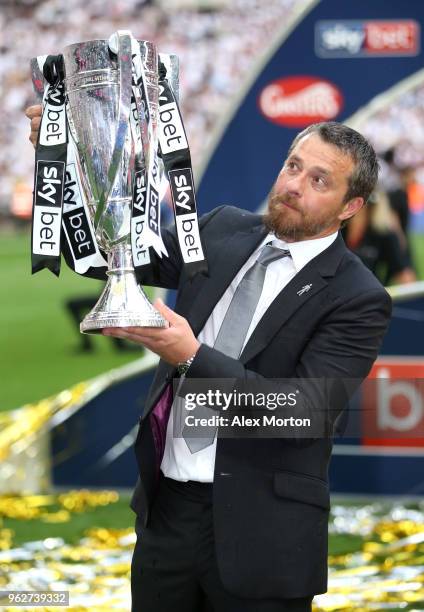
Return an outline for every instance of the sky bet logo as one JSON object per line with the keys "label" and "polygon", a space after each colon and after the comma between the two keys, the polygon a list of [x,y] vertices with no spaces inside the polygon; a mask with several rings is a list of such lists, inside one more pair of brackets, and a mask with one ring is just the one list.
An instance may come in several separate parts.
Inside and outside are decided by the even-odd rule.
{"label": "sky bet logo", "polygon": [[52,256],[58,257],[60,253],[61,216],[65,167],[65,163],[60,161],[52,161],[38,160],[35,189],[35,204],[33,213],[32,250],[35,255]]}
{"label": "sky bet logo", "polygon": [[171,186],[171,191],[177,215],[184,214],[193,213],[196,209],[194,196],[193,179],[190,167],[178,170],[170,170],[169,175]]}
{"label": "sky bet logo", "polygon": [[39,160],[37,163],[36,188],[35,186],[36,196],[36,205],[43,206],[52,206],[61,208],[62,204],[62,200],[64,177],[65,163],[60,161],[45,161]]}
{"label": "sky bet logo", "polygon": [[317,56],[324,58],[347,58],[370,57],[405,56],[414,56],[418,54],[420,49],[420,26],[415,20],[368,20],[364,21],[350,20],[318,21],[315,26],[315,51]]}

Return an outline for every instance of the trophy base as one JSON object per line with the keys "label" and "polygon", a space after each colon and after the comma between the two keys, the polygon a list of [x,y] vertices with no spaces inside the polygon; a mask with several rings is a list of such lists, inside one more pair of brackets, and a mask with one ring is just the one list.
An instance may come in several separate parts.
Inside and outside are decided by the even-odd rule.
{"label": "trophy base", "polygon": [[88,317],[88,316],[84,318],[80,325],[80,332],[87,334],[101,334],[103,329],[107,328],[132,327],[166,327],[166,322],[158,313],[158,317],[142,317],[136,313],[129,313],[124,316],[120,313],[110,313],[97,313],[96,316]]}
{"label": "trophy base", "polygon": [[138,285],[133,270],[116,270],[108,272],[109,279],[98,301],[94,307],[86,316],[80,324],[80,333],[91,334],[101,334],[103,328],[124,327],[154,327],[159,328],[167,327],[167,322],[151,304],[140,285]]}

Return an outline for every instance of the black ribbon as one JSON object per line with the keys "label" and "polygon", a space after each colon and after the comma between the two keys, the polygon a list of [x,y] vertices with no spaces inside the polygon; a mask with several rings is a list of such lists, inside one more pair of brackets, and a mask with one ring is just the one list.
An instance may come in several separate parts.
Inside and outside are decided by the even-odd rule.
{"label": "black ribbon", "polygon": [[162,135],[159,153],[163,161],[166,173],[169,181],[173,204],[174,215],[179,245],[188,279],[192,279],[197,273],[208,274],[208,267],[200,234],[198,224],[196,195],[192,169],[191,156],[179,107],[174,93],[166,77],[166,66],[159,60],[159,122]]}
{"label": "black ribbon", "polygon": [[[134,269],[138,282],[141,282],[143,268],[150,259],[149,249],[142,244],[141,238],[144,228],[144,224],[147,200],[148,169],[146,165],[146,156],[142,159],[136,159],[132,191],[131,220],[131,244]],[[138,105],[136,97],[133,92],[131,104],[133,117],[130,119],[139,124],[141,144],[144,154],[144,149],[145,143],[141,136],[141,120],[140,111],[144,114],[144,118],[147,122],[149,115],[149,111],[147,99],[142,77],[137,80],[133,71],[133,87],[138,89],[140,97],[141,110]]]}
{"label": "black ribbon", "polygon": [[[99,249],[89,217],[77,175],[76,163],[68,163],[66,170],[64,192],[64,205],[62,225],[63,232],[61,250],[67,264],[73,271],[82,276],[105,279],[107,267],[100,257],[107,259],[106,254]],[[80,270],[79,262],[89,257],[91,262],[97,264],[89,266],[84,272]],[[68,146],[74,146],[71,142]]]}
{"label": "black ribbon", "polygon": [[47,57],[43,70],[44,75],[50,85],[41,120],[36,149],[33,201],[32,234],[32,273],[36,273],[44,268],[50,269],[57,277],[60,273],[61,232],[64,187],[67,156],[67,125],[66,118],[63,55]]}
{"label": "black ribbon", "polygon": [[65,77],[64,61],[63,54],[57,55],[48,55],[45,61],[43,68],[43,73],[44,77],[50,85],[56,86],[59,82],[63,82]]}

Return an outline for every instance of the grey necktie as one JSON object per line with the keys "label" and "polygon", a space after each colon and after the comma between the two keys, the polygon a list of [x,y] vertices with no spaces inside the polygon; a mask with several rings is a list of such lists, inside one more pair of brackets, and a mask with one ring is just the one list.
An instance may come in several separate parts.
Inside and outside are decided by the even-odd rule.
{"label": "grey necktie", "polygon": [[[237,287],[224,318],[213,347],[230,357],[238,358],[242,350],[249,328],[263,289],[267,266],[273,261],[290,255],[290,251],[277,248],[267,244],[263,248],[257,260],[247,271]],[[212,444],[217,431],[216,427],[202,427],[203,437],[194,437],[195,427],[184,426],[182,434],[191,453],[197,452]],[[208,418],[217,414],[217,411],[205,406],[196,406],[193,415],[197,418]],[[180,401],[183,402],[182,398],[176,397],[174,404]]]}

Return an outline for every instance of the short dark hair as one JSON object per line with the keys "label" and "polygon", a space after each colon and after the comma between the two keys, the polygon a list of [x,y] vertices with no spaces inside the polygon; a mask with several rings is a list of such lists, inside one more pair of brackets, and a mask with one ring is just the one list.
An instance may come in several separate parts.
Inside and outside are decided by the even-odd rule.
{"label": "short dark hair", "polygon": [[310,125],[296,136],[291,145],[289,151],[289,155],[302,138],[310,134],[318,134],[323,141],[333,145],[345,154],[349,155],[356,165],[348,180],[348,188],[344,199],[344,203],[356,197],[362,197],[366,203],[376,185],[378,177],[379,166],[376,154],[371,144],[360,133],[341,123],[335,122],[323,122]]}

